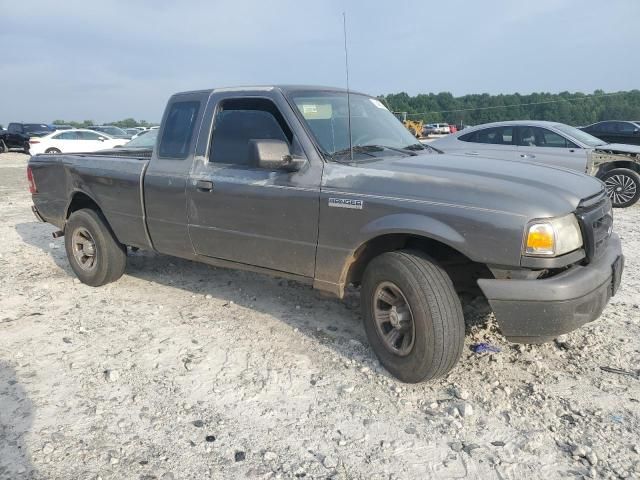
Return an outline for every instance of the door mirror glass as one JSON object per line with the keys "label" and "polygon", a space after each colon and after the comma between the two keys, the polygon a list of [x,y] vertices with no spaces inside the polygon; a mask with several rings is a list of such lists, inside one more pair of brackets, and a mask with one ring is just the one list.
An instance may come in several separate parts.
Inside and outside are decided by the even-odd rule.
{"label": "door mirror glass", "polygon": [[292,172],[300,169],[304,162],[304,159],[297,158],[291,155],[288,143],[284,141],[275,139],[253,139],[249,141],[249,155],[251,160],[251,164],[255,167],[270,170],[283,170]]}

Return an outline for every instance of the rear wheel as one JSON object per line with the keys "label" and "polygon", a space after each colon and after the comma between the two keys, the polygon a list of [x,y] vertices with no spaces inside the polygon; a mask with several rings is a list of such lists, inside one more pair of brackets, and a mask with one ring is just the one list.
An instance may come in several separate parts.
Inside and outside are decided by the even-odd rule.
{"label": "rear wheel", "polygon": [[68,259],[73,270],[78,278],[84,283],[91,286],[100,286],[114,281],[121,277],[124,272],[126,264],[126,247],[118,242],[107,225],[106,221],[100,213],[89,209],[82,209],[73,213],[70,217],[65,228],[65,247]]}
{"label": "rear wheel", "polygon": [[606,190],[612,202],[613,207],[620,208],[628,207],[634,205],[640,198],[640,175],[636,172],[632,170],[624,168],[616,168],[605,173],[601,178],[605,185]]}
{"label": "rear wheel", "polygon": [[405,250],[383,254],[371,261],[364,274],[362,285],[361,299],[365,330],[370,344],[384,367],[397,378],[405,382],[415,383],[443,376],[457,363],[463,348],[465,326],[461,305],[450,278],[436,262],[422,252]]}
{"label": "rear wheel", "polygon": [[48,148],[45,152],[45,153],[50,154],[58,154],[62,152],[59,149],[55,148]]}
{"label": "rear wheel", "polygon": [[29,141],[25,141],[23,145],[23,151],[25,154],[29,154],[30,149],[30,145]]}

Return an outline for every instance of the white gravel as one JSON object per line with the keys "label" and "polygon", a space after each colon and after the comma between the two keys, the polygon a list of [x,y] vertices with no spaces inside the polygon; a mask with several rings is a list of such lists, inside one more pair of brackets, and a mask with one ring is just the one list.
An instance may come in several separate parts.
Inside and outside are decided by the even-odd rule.
{"label": "white gravel", "polygon": [[[485,341],[502,349],[499,353],[476,354],[467,348],[457,368],[446,378],[430,384],[404,385],[382,370],[366,344],[355,295],[342,302],[326,299],[306,286],[254,274],[228,271],[160,255],[138,252],[130,257],[126,275],[116,283],[97,289],[75,282],[65,257],[63,239],[52,240],[54,227],[34,221],[24,172],[27,157],[20,154],[1,154],[0,169],[0,479],[99,479],[353,478],[374,479],[457,478],[500,479],[547,478],[640,478],[640,257],[640,206],[615,213],[615,229],[622,235],[627,262],[622,288],[599,320],[553,343],[540,346],[518,346],[506,343],[490,315],[483,316],[477,308],[465,307],[470,326],[466,346]],[[621,369],[630,375],[603,371],[600,367]]]}

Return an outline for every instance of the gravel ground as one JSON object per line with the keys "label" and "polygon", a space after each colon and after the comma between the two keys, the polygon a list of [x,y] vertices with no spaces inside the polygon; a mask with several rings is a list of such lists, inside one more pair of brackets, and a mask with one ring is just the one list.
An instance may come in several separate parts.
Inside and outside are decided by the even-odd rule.
{"label": "gravel ground", "polygon": [[[640,478],[640,257],[640,206],[616,212],[615,227],[623,239],[627,262],[622,288],[599,320],[548,345],[520,346],[507,343],[479,301],[464,307],[469,325],[465,352],[458,366],[447,378],[428,384],[404,385],[383,371],[367,346],[355,294],[343,302],[325,298],[306,286],[255,274],[230,271],[140,251],[130,256],[126,275],[118,282],[96,289],[77,282],[66,261],[63,239],[52,240],[53,227],[34,221],[25,176],[26,155],[0,154],[0,479],[75,479],[364,478],[368,479],[441,478],[512,479],[535,478]],[[470,346],[483,341],[502,349],[497,353],[472,353]]]}

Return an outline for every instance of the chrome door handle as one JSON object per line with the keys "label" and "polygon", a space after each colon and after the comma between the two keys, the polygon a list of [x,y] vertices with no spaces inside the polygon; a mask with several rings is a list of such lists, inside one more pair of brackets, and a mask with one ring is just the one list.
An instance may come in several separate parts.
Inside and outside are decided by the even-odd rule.
{"label": "chrome door handle", "polygon": [[196,183],[196,189],[200,191],[207,192],[209,192],[213,190],[213,183],[212,181],[202,180],[197,180]]}
{"label": "chrome door handle", "polygon": [[465,154],[474,156],[478,156],[479,154],[479,152],[473,151],[469,152],[465,152]]}
{"label": "chrome door handle", "polygon": [[535,155],[523,154],[521,154],[520,157],[523,158],[535,158]]}

